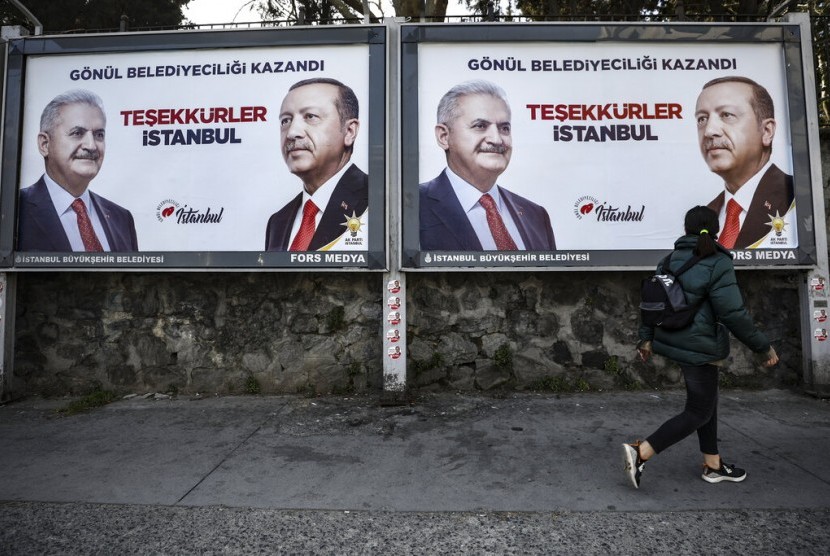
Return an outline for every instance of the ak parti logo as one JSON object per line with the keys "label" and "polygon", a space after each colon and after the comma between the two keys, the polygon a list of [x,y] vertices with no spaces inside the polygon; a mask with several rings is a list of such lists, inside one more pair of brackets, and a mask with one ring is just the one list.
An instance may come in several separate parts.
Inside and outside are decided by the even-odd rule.
{"label": "ak parti logo", "polygon": [[598,199],[589,195],[578,197],[574,205],[574,213],[577,219],[581,219],[586,216],[592,213],[600,203]]}

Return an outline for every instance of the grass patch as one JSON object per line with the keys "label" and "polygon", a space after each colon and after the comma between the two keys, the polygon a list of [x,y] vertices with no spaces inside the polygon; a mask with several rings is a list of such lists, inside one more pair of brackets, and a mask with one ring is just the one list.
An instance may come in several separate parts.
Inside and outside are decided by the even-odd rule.
{"label": "grass patch", "polygon": [[430,359],[422,361],[413,361],[412,365],[415,375],[418,376],[432,369],[441,369],[444,365],[444,359],[442,353],[434,352]]}
{"label": "grass patch", "polygon": [[346,369],[346,373],[348,377],[352,378],[360,375],[362,371],[362,364],[356,361],[349,364]]}
{"label": "grass patch", "polygon": [[620,364],[619,357],[615,355],[608,358],[604,363],[603,370],[610,375],[614,377],[614,381],[617,386],[622,388],[627,391],[636,391],[642,389],[643,385],[641,384],[627,373]]}
{"label": "grass patch", "polygon": [[545,376],[529,384],[528,389],[535,391],[542,391],[558,393],[570,392],[571,390],[568,381],[562,376]]}
{"label": "grass patch", "polygon": [[73,401],[63,407],[58,409],[57,412],[63,415],[73,415],[85,412],[97,407],[101,407],[115,401],[116,397],[114,393],[110,391],[97,389],[81,398]]}
{"label": "grass patch", "polygon": [[573,385],[575,389],[575,391],[580,392],[588,392],[592,390],[591,385],[583,378],[579,378],[574,381]]}
{"label": "grass patch", "polygon": [[563,376],[547,376],[530,383],[527,387],[533,391],[539,391],[557,393],[564,393],[587,392],[592,390],[591,385],[583,378],[577,378],[572,381]]}
{"label": "grass patch", "polygon": [[257,395],[261,393],[261,386],[258,380],[251,374],[246,378],[244,386],[244,390],[246,394],[253,395]]}
{"label": "grass patch", "polygon": [[731,388],[735,386],[734,376],[729,373],[725,372],[721,372],[719,375],[719,386],[722,388]]}
{"label": "grass patch", "polygon": [[497,368],[503,371],[512,372],[513,368],[513,353],[508,343],[504,343],[498,348],[494,354],[494,362]]}
{"label": "grass patch", "polygon": [[334,306],[326,316],[326,324],[330,332],[338,331],[345,327],[345,309],[341,306]]}

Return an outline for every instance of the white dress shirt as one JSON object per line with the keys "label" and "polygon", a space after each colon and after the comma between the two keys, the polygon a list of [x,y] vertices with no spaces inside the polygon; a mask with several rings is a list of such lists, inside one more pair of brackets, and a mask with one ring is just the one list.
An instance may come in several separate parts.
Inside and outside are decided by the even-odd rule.
{"label": "white dress shirt", "polygon": [[488,193],[493,198],[504,223],[514,242],[519,250],[524,250],[525,246],[522,240],[521,235],[503,198],[498,185],[494,185],[489,191],[483,193],[460,177],[447,166],[446,171],[448,179],[482,246],[484,251],[498,250],[487,221],[485,208],[479,202],[483,194]]}
{"label": "white dress shirt", "polygon": [[[77,215],[71,205],[76,198],[50,178],[48,174],[44,174],[43,178],[56,211],[73,251],[85,251],[78,224]],[[79,197],[84,203],[95,233],[104,251],[110,251],[110,247],[102,224],[96,209],[93,205],[88,189]]]}

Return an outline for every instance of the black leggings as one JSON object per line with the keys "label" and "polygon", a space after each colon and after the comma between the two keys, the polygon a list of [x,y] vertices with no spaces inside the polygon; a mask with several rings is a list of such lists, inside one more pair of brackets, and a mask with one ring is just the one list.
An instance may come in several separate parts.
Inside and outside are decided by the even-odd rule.
{"label": "black leggings", "polygon": [[683,412],[665,422],[647,440],[657,454],[693,433],[697,432],[701,453],[712,455],[718,455],[717,437],[718,367],[709,364],[700,366],[681,366],[685,381],[687,394],[686,404]]}

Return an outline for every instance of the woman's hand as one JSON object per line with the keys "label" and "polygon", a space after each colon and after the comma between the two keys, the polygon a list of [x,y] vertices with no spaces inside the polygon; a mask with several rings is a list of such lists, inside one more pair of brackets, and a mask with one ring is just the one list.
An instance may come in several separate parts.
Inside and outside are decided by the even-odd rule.
{"label": "woman's hand", "polygon": [[647,361],[650,357],[652,353],[652,342],[649,340],[638,342],[637,349],[640,357],[643,362]]}
{"label": "woman's hand", "polygon": [[766,360],[762,364],[766,367],[771,367],[779,362],[779,358],[776,352],[771,345],[770,348],[766,355]]}

